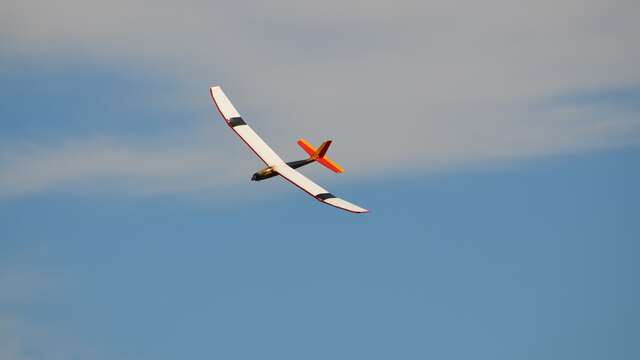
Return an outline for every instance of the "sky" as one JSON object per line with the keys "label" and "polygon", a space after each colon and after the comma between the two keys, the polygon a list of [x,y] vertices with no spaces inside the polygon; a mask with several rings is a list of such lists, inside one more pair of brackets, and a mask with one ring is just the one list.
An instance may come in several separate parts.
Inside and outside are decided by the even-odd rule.
{"label": "sky", "polygon": [[[640,49],[636,46],[640,8],[634,1],[447,2],[443,1],[332,1],[317,3],[282,0],[268,2],[49,2],[9,0],[0,13],[0,261],[0,358],[12,360],[50,359],[299,358],[585,359],[640,358],[640,290],[637,284],[640,226]],[[212,104],[207,87],[220,84],[248,123],[287,161],[305,157],[295,143],[300,136],[316,144],[332,138],[330,156],[347,170],[338,176],[314,163],[301,170],[333,193],[371,210],[367,215],[354,215],[320,204],[279,178],[253,184],[249,178],[262,164],[227,128]]]}

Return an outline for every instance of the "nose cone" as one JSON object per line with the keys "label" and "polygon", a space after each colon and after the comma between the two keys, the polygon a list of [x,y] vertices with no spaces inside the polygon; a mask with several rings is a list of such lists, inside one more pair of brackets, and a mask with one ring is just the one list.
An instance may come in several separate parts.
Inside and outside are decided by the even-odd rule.
{"label": "nose cone", "polygon": [[252,181],[257,181],[258,179],[257,180],[257,176],[258,178],[257,173],[254,173],[251,178]]}

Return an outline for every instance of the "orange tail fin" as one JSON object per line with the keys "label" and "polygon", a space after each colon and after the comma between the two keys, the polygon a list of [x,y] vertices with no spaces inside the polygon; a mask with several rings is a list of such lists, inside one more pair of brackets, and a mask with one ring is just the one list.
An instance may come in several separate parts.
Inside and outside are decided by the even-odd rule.
{"label": "orange tail fin", "polygon": [[324,158],[327,151],[332,142],[333,141],[330,140],[326,141],[316,150],[312,156],[312,158],[316,159],[316,160],[320,158]]}
{"label": "orange tail fin", "polygon": [[302,138],[298,140],[298,145],[309,154],[311,159],[315,160],[331,170],[337,173],[342,173],[345,171],[342,167],[326,156],[326,152],[331,144],[331,140],[326,141],[317,149],[312,146],[309,142]]}

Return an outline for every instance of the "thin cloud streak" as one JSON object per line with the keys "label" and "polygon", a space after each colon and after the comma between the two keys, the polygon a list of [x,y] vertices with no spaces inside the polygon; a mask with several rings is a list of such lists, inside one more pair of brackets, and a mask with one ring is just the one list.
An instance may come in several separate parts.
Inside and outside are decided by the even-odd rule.
{"label": "thin cloud streak", "polygon": [[5,151],[0,158],[0,197],[14,196],[36,192],[71,184],[76,185],[85,185],[93,182],[108,186],[142,193],[188,191],[211,187],[214,184],[227,183],[239,173],[241,162],[236,164],[223,160],[223,156],[212,146],[204,142],[192,143],[125,144],[105,137],[81,142],[74,142],[44,146],[13,146],[13,151]]}

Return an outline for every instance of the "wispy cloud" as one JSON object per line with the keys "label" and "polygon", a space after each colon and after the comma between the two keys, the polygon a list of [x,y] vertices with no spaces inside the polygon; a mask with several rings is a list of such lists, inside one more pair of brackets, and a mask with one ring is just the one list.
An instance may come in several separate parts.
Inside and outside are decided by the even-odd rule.
{"label": "wispy cloud", "polygon": [[64,330],[45,322],[34,321],[30,315],[33,308],[44,304],[48,304],[61,293],[64,287],[65,277],[54,272],[30,269],[15,265],[9,268],[0,267],[0,332],[0,358],[10,360],[65,359],[81,357],[85,358],[98,359],[103,358],[77,337]]}
{"label": "wispy cloud", "polygon": [[[639,86],[640,47],[635,46],[640,10],[633,1],[538,1],[525,4],[498,0],[483,2],[410,1],[390,2],[329,1],[320,5],[284,0],[261,3],[196,2],[191,4],[132,2],[95,3],[79,1],[9,3],[2,17],[2,50],[59,64],[80,58],[175,78],[181,86],[176,101],[187,104],[197,112],[216,115],[205,94],[207,86],[221,83],[250,123],[254,118],[276,149],[302,135],[319,142],[324,135],[337,141],[334,150],[353,172],[361,174],[392,169],[420,170],[615,146],[637,142],[640,125],[639,108],[592,100],[559,104],[548,99],[568,98],[585,92],[605,96],[620,89]],[[223,183],[226,178],[205,170],[213,163],[226,170],[238,167],[226,156],[211,158],[211,154],[243,151],[228,143],[224,149],[201,143],[185,146],[147,145],[150,139],[124,144],[117,140],[58,139],[58,146],[35,148],[26,153],[13,146],[4,152],[0,182],[5,192],[22,193],[45,189],[52,185],[99,178],[144,179],[162,189],[194,189],[206,183]],[[176,140],[169,136],[156,142],[176,145]]]}
{"label": "wispy cloud", "polygon": [[[216,184],[225,183],[238,175],[241,170],[239,166],[246,159],[238,158],[236,162],[231,161],[209,142],[202,141],[202,134],[193,134],[191,142],[126,143],[110,138],[98,138],[81,141],[44,145],[14,145],[4,151],[0,158],[0,196],[13,196],[68,185],[85,185],[89,182],[99,183],[107,187],[112,186],[126,190],[147,193],[169,191],[186,191],[210,187]],[[247,173],[242,173],[243,178],[248,178]]]}

